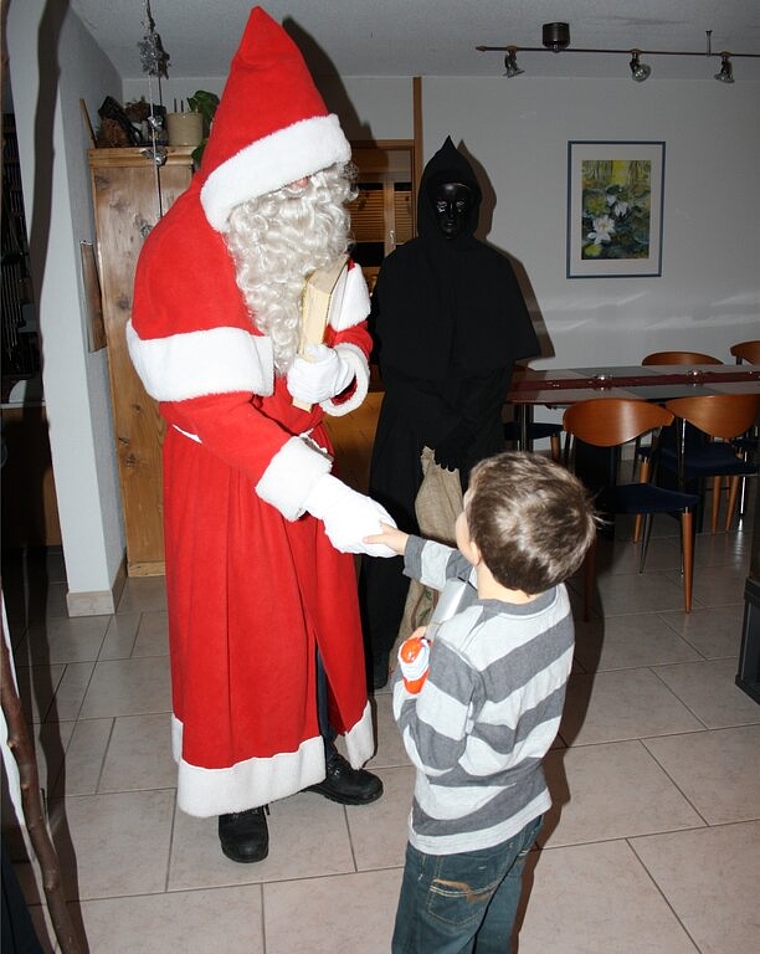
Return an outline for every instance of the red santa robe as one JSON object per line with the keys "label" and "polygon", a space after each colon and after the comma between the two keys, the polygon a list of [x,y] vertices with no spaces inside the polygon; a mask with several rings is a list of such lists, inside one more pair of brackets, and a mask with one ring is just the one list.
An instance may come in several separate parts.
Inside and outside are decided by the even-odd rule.
{"label": "red santa robe", "polygon": [[[178,805],[192,815],[207,816],[248,809],[289,795],[325,778],[325,764],[316,706],[316,657],[318,648],[327,674],[331,725],[344,737],[349,761],[357,768],[373,754],[374,740],[368,701],[353,557],[333,549],[321,522],[303,511],[310,489],[332,468],[332,449],[323,424],[325,413],[344,414],[363,402],[369,382],[368,292],[359,268],[351,266],[336,295],[325,338],[356,371],[347,395],[306,411],[295,408],[283,377],[275,377],[271,341],[258,332],[235,280],[234,263],[219,230],[235,203],[348,158],[348,145],[334,116],[328,116],[289,38],[257,7],[235,58],[201,168],[190,186],[148,236],[138,262],[132,318],[126,330],[132,362],[168,425],[163,449],[166,571],[173,702],[173,744],[179,766]],[[249,79],[256,63],[255,94],[271,104],[261,72],[262,48],[288,61],[289,109],[295,110],[269,132],[249,101],[248,146],[224,102],[252,96]],[[294,54],[299,68],[295,92],[292,78]]]}

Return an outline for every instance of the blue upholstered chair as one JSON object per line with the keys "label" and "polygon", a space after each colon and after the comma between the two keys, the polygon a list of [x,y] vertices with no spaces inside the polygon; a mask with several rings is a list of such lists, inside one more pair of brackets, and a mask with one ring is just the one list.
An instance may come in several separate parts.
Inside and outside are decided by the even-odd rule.
{"label": "blue upholstered chair", "polygon": [[[679,488],[683,490],[691,483],[712,480],[712,509],[711,532],[716,533],[724,478],[728,478],[729,493],[724,529],[730,528],[742,478],[758,475],[757,457],[748,459],[733,442],[754,428],[760,414],[760,394],[715,394],[673,399],[664,405],[679,419],[679,437],[675,448],[663,447],[660,456],[660,467],[677,473]],[[703,436],[696,440],[689,426]]]}
{"label": "blue upholstered chair", "polygon": [[[622,445],[648,434],[652,434],[653,460],[656,464],[659,433],[674,421],[673,413],[657,405],[634,399],[599,398],[580,402],[568,408],[563,415],[563,428],[573,438],[567,462],[595,495],[597,507],[602,514],[619,514],[642,515],[644,524],[644,536],[641,548],[639,571],[643,571],[654,514],[680,514],[682,563],[684,587],[684,608],[687,613],[691,611],[693,579],[693,510],[699,501],[698,495],[662,488],[650,482],[617,483],[617,466],[609,467],[610,460],[615,465]],[[583,444],[595,448],[607,448],[611,453],[606,466],[598,469],[590,476],[582,470],[580,453]],[[589,549],[584,566],[584,619],[590,618],[595,576],[595,545]],[[600,482],[601,474],[608,475]]]}

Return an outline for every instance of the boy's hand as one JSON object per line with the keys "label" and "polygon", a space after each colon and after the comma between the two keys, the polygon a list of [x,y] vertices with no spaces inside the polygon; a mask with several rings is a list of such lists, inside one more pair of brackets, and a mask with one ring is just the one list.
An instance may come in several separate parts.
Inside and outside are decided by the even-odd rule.
{"label": "boy's hand", "polygon": [[378,544],[383,545],[394,551],[398,555],[403,555],[409,538],[409,534],[403,532],[392,526],[381,521],[380,524],[382,529],[381,533],[364,537],[362,541],[366,544]]}
{"label": "boy's hand", "polygon": [[424,628],[419,628],[414,634],[404,641],[399,649],[397,658],[403,677],[405,688],[412,694],[417,694],[426,681],[429,669],[430,642],[424,635]]}

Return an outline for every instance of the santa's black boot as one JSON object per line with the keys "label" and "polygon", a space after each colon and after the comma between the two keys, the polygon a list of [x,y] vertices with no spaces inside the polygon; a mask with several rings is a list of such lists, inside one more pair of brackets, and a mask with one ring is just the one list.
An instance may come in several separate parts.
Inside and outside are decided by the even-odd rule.
{"label": "santa's black boot", "polygon": [[227,858],[240,863],[251,863],[260,861],[267,857],[269,841],[267,821],[268,805],[240,812],[220,815],[218,821],[218,830],[222,851]]}
{"label": "santa's black boot", "polygon": [[383,795],[383,783],[377,776],[363,769],[353,769],[346,759],[335,751],[328,760],[326,766],[326,777],[322,782],[308,787],[306,791],[316,792],[333,801],[347,805],[359,805],[371,803]]}

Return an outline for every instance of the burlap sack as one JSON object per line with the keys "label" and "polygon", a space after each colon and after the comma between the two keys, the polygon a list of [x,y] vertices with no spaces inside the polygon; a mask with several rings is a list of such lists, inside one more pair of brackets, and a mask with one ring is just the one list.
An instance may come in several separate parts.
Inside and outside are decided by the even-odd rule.
{"label": "burlap sack", "polygon": [[[455,522],[463,507],[463,497],[458,470],[449,471],[435,463],[433,451],[425,446],[421,456],[423,480],[415,502],[415,512],[422,536],[455,546]],[[409,588],[398,636],[390,655],[390,667],[395,669],[397,652],[400,645],[418,627],[426,625],[435,607],[437,592],[413,580]]]}

